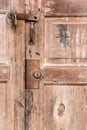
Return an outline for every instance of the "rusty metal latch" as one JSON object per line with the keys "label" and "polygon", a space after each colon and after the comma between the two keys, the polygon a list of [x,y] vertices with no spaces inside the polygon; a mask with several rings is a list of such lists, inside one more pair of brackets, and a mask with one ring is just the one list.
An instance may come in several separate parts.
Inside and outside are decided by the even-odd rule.
{"label": "rusty metal latch", "polygon": [[19,20],[23,20],[31,22],[38,22],[39,18],[38,15],[28,14],[21,14],[12,12],[8,12],[7,17],[12,20],[16,20],[14,19]]}
{"label": "rusty metal latch", "polygon": [[17,26],[18,24],[18,20],[23,20],[31,22],[30,23],[30,32],[29,43],[30,45],[34,44],[35,40],[35,23],[39,21],[39,19],[38,15],[28,14],[21,14],[12,12],[8,12],[7,15],[7,17],[11,20],[12,20],[14,26]]}

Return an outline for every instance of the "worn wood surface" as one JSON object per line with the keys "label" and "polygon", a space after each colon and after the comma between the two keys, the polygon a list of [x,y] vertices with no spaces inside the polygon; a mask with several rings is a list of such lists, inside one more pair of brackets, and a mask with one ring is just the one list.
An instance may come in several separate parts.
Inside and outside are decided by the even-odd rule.
{"label": "worn wood surface", "polygon": [[6,11],[11,10],[16,11],[20,13],[23,13],[25,10],[25,1],[23,0],[17,0],[19,1],[11,0],[0,0],[0,10],[8,10]]}
{"label": "worn wood surface", "polygon": [[55,129],[56,130],[70,130],[68,129],[75,130],[86,130],[87,128],[87,86],[69,86],[65,85],[59,86],[52,86],[46,85],[44,89],[42,87],[42,97],[43,115],[43,125],[41,129],[51,130]]}
{"label": "worn wood surface", "polygon": [[87,128],[87,86],[69,85],[45,85],[41,84],[41,88],[36,90],[32,89],[33,90],[27,90],[26,93],[26,130],[38,130],[36,129],[43,130],[64,130],[70,130],[68,129],[75,130],[86,130]]}
{"label": "worn wood surface", "polygon": [[[34,60],[39,60],[40,64],[40,68],[43,73],[43,77],[40,82],[39,85],[35,86],[38,89],[33,89],[34,83],[32,84],[31,89],[26,89],[26,130],[87,130],[87,52],[86,54],[87,46],[87,37],[86,39],[87,31],[87,5],[86,7],[87,0],[76,0],[78,1],[72,0],[36,0],[30,1],[32,0],[26,0],[26,12],[28,13],[32,11],[40,15],[40,21],[36,24],[35,29],[35,41],[34,45],[29,45],[30,30],[29,32],[30,24],[26,22],[26,57],[27,61]],[[30,82],[34,81],[32,77]],[[26,69],[26,71],[28,70],[29,64]],[[30,68],[37,68],[33,66]],[[31,61],[30,65],[33,63]]]}
{"label": "worn wood surface", "polygon": [[[56,0],[24,0],[17,0],[19,1],[11,0],[4,1],[0,1],[0,36],[0,64],[9,66],[10,70],[10,78],[8,82],[0,83],[0,100],[1,98],[0,107],[1,105],[0,114],[0,130],[55,130],[87,130],[87,68],[87,44],[86,46],[87,40],[86,36],[87,34],[87,18],[85,17],[87,14],[87,5],[86,7],[87,0],[70,1],[70,0],[65,1],[61,0],[56,1]],[[30,37],[30,24],[31,23],[19,20],[17,27],[12,26],[10,21],[6,17],[6,12],[10,10],[16,11],[19,13],[29,13],[31,12],[38,15],[40,19],[35,25],[35,42],[33,45],[29,45]],[[30,60],[38,60],[40,64],[36,67],[32,61],[30,65],[26,66],[26,70],[29,73],[28,67],[34,71],[39,69],[43,72],[43,77],[40,82],[35,84],[36,81],[30,77],[31,83],[31,89],[27,89],[25,94],[25,57],[29,64]],[[81,15],[83,17],[75,17]],[[26,97],[26,105],[25,102],[25,95]],[[64,17],[60,18],[59,15]],[[26,50],[26,56],[25,53],[25,48]]]}
{"label": "worn wood surface", "polygon": [[51,86],[53,84],[87,84],[87,67],[72,67],[69,66],[65,67],[48,67],[44,68],[43,72],[44,70],[44,77],[45,79],[44,78],[45,84],[49,84],[50,82]]}
{"label": "worn wood surface", "polygon": [[61,14],[61,13],[65,14],[69,14],[70,12],[71,16],[74,14],[83,13],[81,14],[87,13],[87,8],[86,3],[87,5],[87,0],[76,0],[78,1],[72,0],[56,0],[58,1],[54,0],[43,0],[44,8],[44,12],[48,14],[46,15],[52,14],[50,15],[54,15],[56,13],[57,15],[57,13]]}
{"label": "worn wood surface", "polygon": [[81,62],[80,60],[82,59],[82,64],[83,62],[83,60],[87,58],[86,49],[87,51],[87,36],[86,38],[87,32],[87,18],[83,17],[84,18],[76,17],[78,18],[72,17],[74,18],[70,17],[71,18],[65,17],[67,18],[45,18],[45,50],[47,63],[54,63],[58,64],[61,60],[61,63],[63,63],[65,58],[66,62],[65,60],[66,63],[68,59],[69,60],[73,63],[78,63],[78,61]]}
{"label": "worn wood surface", "polygon": [[8,66],[3,65],[5,66],[3,66],[2,64],[0,67],[0,82],[6,82],[10,80],[10,67]]}
{"label": "worn wood surface", "polygon": [[[2,83],[0,82],[0,130],[24,130],[25,128],[25,120],[24,116],[25,110],[25,84],[24,80],[25,62],[25,22],[23,21],[18,21],[18,25],[16,29],[14,26],[13,28],[11,23],[8,19],[7,21],[6,15],[9,10],[17,11],[18,12],[23,13],[25,9],[24,1],[22,0],[16,0],[18,1],[12,0],[0,0],[0,65],[6,66],[8,66],[10,69],[10,79],[8,82]],[[0,69],[2,69],[0,72],[0,80],[1,82],[1,74],[2,70],[5,74],[5,69],[0,66]]]}

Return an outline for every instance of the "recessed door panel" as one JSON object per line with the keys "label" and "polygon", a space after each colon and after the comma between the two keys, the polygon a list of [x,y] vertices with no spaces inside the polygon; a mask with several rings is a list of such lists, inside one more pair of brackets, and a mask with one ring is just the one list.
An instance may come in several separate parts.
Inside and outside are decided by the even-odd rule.
{"label": "recessed door panel", "polygon": [[87,32],[87,18],[73,18],[65,17],[67,18],[62,18],[58,17],[60,18],[45,18],[45,44],[46,54],[46,58],[47,60],[52,62],[52,60],[57,60],[58,62],[58,59],[82,59],[87,58],[87,36],[86,38]]}
{"label": "recessed door panel", "polygon": [[58,85],[60,86],[53,85],[55,86],[46,85],[46,87],[45,85],[43,90],[42,88],[42,99],[43,113],[43,125],[44,123],[42,130],[67,130],[65,129],[70,130],[86,130],[87,128],[87,123],[86,125],[87,119],[87,86],[72,86],[74,85],[68,86],[66,85],[62,86]]}

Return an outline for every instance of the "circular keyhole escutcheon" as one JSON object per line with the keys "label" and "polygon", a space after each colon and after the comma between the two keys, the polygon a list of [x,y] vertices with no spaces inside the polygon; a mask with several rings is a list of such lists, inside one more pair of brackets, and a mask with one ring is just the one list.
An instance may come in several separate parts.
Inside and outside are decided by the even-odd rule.
{"label": "circular keyhole escutcheon", "polygon": [[33,75],[34,75],[34,78],[39,79],[42,77],[42,73],[39,71],[35,71]]}

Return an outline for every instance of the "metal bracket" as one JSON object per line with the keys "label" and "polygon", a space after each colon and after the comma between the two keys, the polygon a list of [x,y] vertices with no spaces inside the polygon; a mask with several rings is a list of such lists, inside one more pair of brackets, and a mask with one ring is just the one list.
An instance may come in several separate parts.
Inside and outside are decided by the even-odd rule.
{"label": "metal bracket", "polygon": [[25,66],[26,70],[26,89],[38,89],[39,88],[40,82],[41,81],[43,77],[43,73],[41,69],[40,68],[40,61],[37,59],[26,59],[26,68]]}
{"label": "metal bracket", "polygon": [[8,12],[7,15],[8,19],[12,20],[12,25],[15,27],[17,27],[18,23],[18,19],[19,20],[29,21],[30,23],[30,27],[29,25],[30,29],[30,34],[29,39],[30,37],[29,41],[29,45],[34,45],[35,41],[35,23],[39,21],[39,19],[38,15],[32,14],[21,14],[13,12]]}
{"label": "metal bracket", "polygon": [[23,20],[31,22],[38,22],[39,18],[37,15],[29,14],[21,14],[12,12],[8,12],[7,17],[12,20],[15,20],[15,18],[18,20]]}

